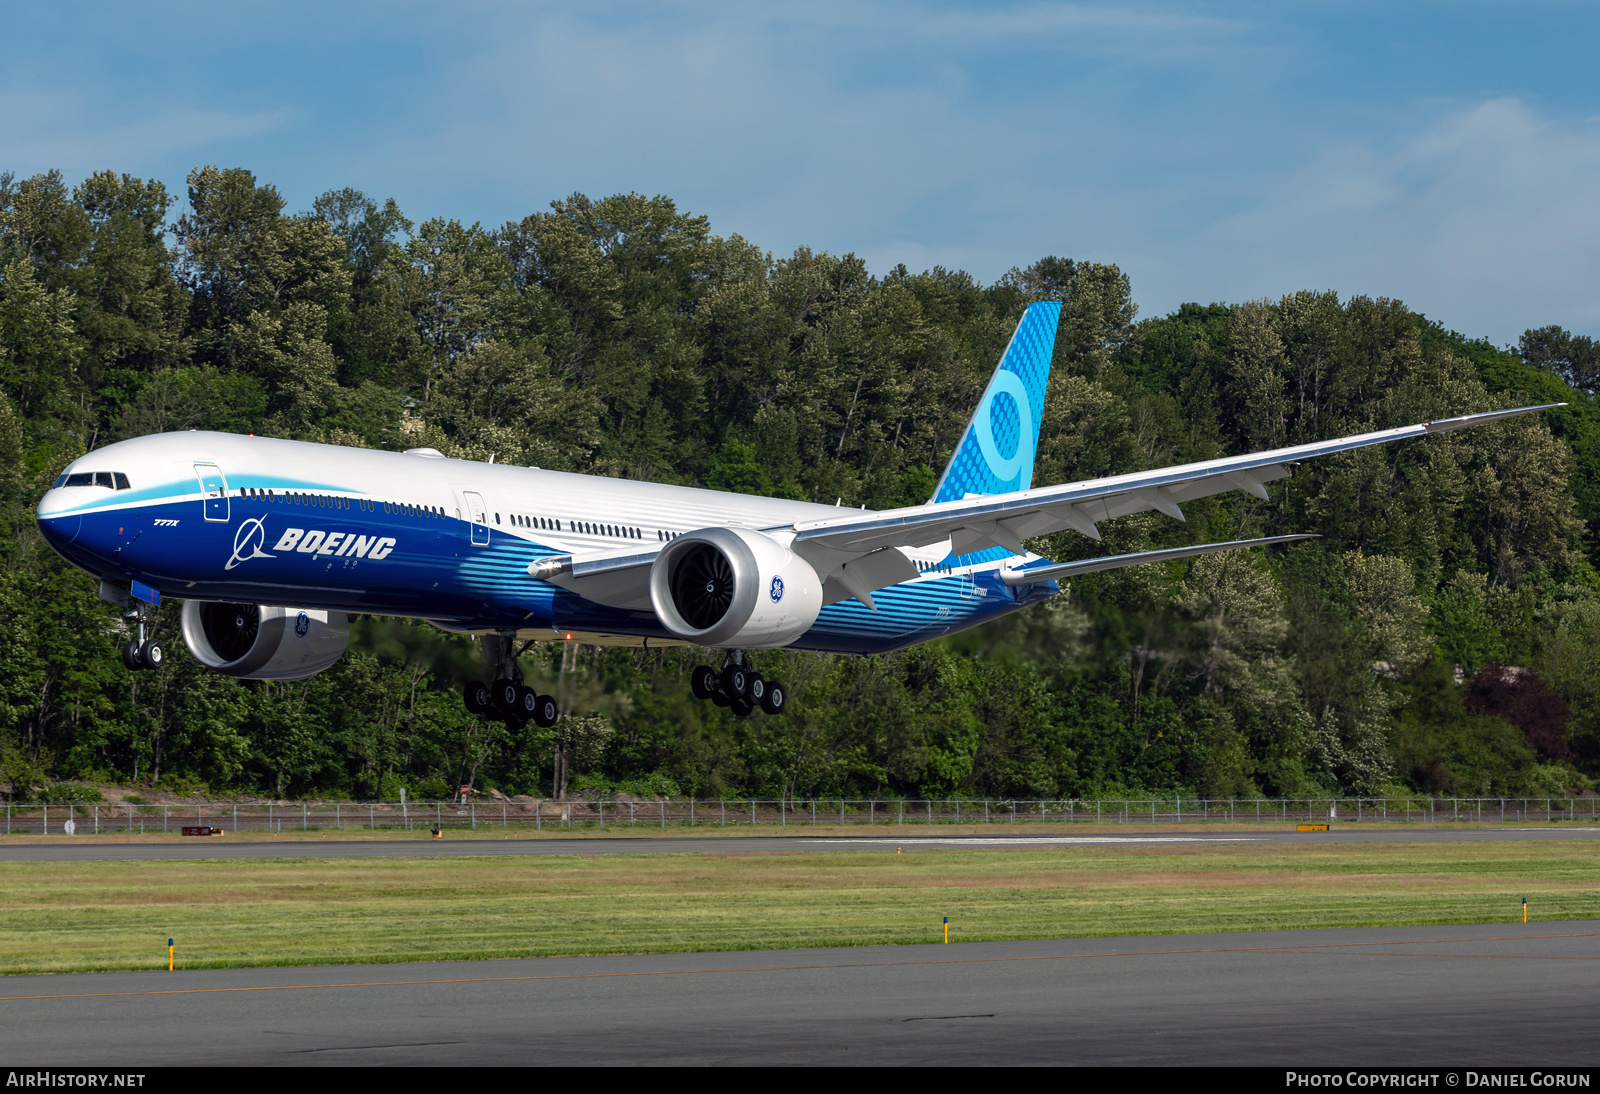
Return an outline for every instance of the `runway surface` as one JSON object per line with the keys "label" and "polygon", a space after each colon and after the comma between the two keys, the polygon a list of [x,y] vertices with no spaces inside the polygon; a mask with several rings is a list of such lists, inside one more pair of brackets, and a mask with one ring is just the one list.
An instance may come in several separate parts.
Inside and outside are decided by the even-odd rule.
{"label": "runway surface", "polygon": [[401,857],[677,853],[796,853],[908,846],[1005,850],[1054,846],[1101,846],[1192,843],[1316,844],[1321,843],[1589,840],[1600,839],[1600,824],[1592,827],[1422,828],[1340,828],[1330,832],[1225,828],[1197,832],[1145,831],[1052,834],[1040,826],[1030,826],[1021,833],[940,836],[926,828],[908,827],[903,835],[809,836],[802,831],[780,836],[620,836],[417,839],[238,840],[198,838],[188,842],[94,842],[63,836],[37,843],[0,842],[0,862]]}
{"label": "runway surface", "polygon": [[334,1064],[985,1064],[1585,1066],[1600,1056],[1592,1035],[1600,969],[1600,920],[1543,924],[1387,928],[454,963],[14,977],[0,980],[0,1025],[9,1065]]}

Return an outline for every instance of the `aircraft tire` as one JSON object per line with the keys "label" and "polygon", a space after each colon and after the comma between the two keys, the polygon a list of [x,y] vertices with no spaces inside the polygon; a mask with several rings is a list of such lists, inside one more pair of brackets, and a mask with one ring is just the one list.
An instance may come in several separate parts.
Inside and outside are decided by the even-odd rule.
{"label": "aircraft tire", "polygon": [[559,719],[559,707],[554,697],[546,695],[537,697],[536,704],[532,719],[537,726],[544,727],[553,726]]}
{"label": "aircraft tire", "polygon": [[137,671],[144,667],[140,657],[140,646],[137,639],[130,639],[122,648],[122,659],[124,664],[128,669]]}
{"label": "aircraft tire", "polygon": [[730,696],[723,690],[719,688],[711,697],[713,704],[720,707],[728,707],[731,701]]}
{"label": "aircraft tire", "polygon": [[161,668],[164,664],[165,656],[163,648],[157,640],[152,639],[145,642],[140,649],[139,654],[142,667],[153,670]]}
{"label": "aircraft tire", "polygon": [[492,704],[492,698],[489,686],[480,681],[472,681],[467,683],[464,689],[464,705],[468,712],[477,715],[489,714]]}
{"label": "aircraft tire", "polygon": [[501,715],[509,718],[519,712],[519,686],[513,680],[505,679],[496,681],[492,688],[492,700],[494,709]]}
{"label": "aircraft tire", "polygon": [[722,671],[721,678],[722,689],[731,697],[744,697],[747,693],[750,674],[744,666],[737,664],[730,664]]}
{"label": "aircraft tire", "polygon": [[702,665],[696,667],[691,674],[691,691],[697,699],[704,700],[710,699],[715,693],[717,686],[717,676],[714,670],[708,666]]}
{"label": "aircraft tire", "polygon": [[518,687],[516,716],[526,721],[534,720],[539,707],[540,698],[533,688],[524,685]]}
{"label": "aircraft tire", "polygon": [[763,676],[758,673],[751,673],[748,680],[747,695],[753,706],[758,707],[762,706],[765,694],[769,685]]}
{"label": "aircraft tire", "polygon": [[761,708],[768,715],[779,715],[783,713],[786,707],[787,697],[787,688],[779,682],[773,681],[767,681],[765,694],[761,701]]}
{"label": "aircraft tire", "polygon": [[740,696],[730,700],[730,710],[738,717],[747,717],[754,711],[754,705],[748,696]]}

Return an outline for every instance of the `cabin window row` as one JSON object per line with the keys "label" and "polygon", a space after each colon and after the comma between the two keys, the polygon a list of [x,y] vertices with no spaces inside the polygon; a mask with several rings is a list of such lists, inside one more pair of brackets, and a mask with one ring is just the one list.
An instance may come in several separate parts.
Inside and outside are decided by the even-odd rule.
{"label": "cabin window row", "polygon": [[629,526],[622,526],[585,521],[567,520],[517,514],[511,514],[511,521],[516,526],[528,529],[560,532],[565,531],[569,533],[641,540],[645,538],[642,529]]}
{"label": "cabin window row", "polygon": [[339,509],[350,509],[353,500],[357,509],[376,513],[381,505],[383,513],[438,518],[443,518],[446,514],[443,507],[357,498],[353,499],[334,495],[325,495],[296,491],[280,491],[256,488],[245,488],[240,491],[241,496],[252,499],[287,504]]}

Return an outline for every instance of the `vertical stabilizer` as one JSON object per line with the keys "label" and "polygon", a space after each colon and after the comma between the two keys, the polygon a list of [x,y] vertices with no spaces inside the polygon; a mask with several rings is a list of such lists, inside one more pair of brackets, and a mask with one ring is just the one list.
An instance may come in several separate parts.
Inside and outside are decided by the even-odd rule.
{"label": "vertical stabilizer", "polygon": [[1033,303],[1026,310],[981,399],[968,426],[930,501],[939,502],[958,500],[967,495],[988,495],[1028,489],[1032,484],[1035,457],[1061,306],[1059,301]]}

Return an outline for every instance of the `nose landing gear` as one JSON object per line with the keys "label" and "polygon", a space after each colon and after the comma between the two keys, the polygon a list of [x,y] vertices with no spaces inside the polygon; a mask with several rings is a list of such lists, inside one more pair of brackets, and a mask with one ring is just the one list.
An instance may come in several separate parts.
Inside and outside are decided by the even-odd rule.
{"label": "nose landing gear", "polygon": [[148,613],[140,603],[125,614],[124,620],[135,628],[136,636],[125,643],[121,651],[124,665],[131,670],[155,670],[163,667],[165,658],[164,650],[159,641],[147,637]]}
{"label": "nose landing gear", "polygon": [[747,717],[758,707],[769,715],[780,715],[786,707],[787,689],[781,683],[767,679],[749,669],[742,651],[734,650],[720,672],[703,665],[696,668],[691,675],[691,689],[696,698],[711,701],[717,705],[727,707],[740,717]]}

